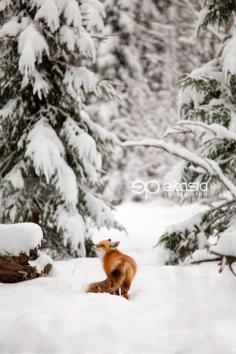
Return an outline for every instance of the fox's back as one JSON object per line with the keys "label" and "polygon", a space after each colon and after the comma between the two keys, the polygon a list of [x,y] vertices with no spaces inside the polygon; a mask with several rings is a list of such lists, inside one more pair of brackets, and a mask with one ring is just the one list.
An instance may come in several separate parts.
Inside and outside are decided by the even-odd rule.
{"label": "fox's back", "polygon": [[107,275],[111,274],[112,271],[117,268],[118,265],[123,261],[125,265],[126,272],[133,278],[136,272],[137,267],[135,262],[134,259],[127,255],[117,250],[110,250],[112,251],[106,253],[103,258],[103,266],[105,271]]}

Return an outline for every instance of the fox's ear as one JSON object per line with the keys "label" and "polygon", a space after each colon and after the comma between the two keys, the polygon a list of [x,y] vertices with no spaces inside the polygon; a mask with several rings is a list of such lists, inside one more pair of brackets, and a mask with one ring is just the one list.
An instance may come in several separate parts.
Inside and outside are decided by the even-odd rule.
{"label": "fox's ear", "polygon": [[116,242],[111,242],[110,245],[112,247],[116,247],[121,243],[118,241],[114,241]]}

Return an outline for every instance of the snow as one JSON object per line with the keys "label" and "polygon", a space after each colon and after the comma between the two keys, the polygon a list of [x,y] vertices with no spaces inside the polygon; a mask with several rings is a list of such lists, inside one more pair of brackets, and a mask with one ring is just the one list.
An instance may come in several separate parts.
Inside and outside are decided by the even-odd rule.
{"label": "snow", "polygon": [[216,138],[224,140],[224,139],[229,140],[236,140],[236,133],[233,132],[221,125],[216,123],[210,124],[206,124],[201,122],[195,121],[194,121],[181,120],[177,122],[178,127],[180,125],[196,128],[199,127],[208,131],[212,133]]}
{"label": "snow", "polygon": [[15,167],[6,175],[5,179],[11,182],[12,186],[16,189],[23,189],[24,187],[24,180],[20,169],[16,167]]}
{"label": "snow", "polygon": [[56,4],[56,2],[51,0],[45,0],[42,2],[41,0],[41,5],[37,11],[35,15],[35,20],[39,20],[41,19],[46,22],[46,23],[51,30],[53,32],[54,32],[58,29],[60,25],[59,20],[59,15],[60,15],[58,7]]}
{"label": "snow", "polygon": [[28,135],[28,144],[26,150],[25,156],[31,159],[34,165],[36,174],[40,176],[43,174],[48,184],[51,180],[56,175],[56,187],[67,203],[75,206],[78,199],[78,191],[76,177],[72,169],[63,158],[65,154],[64,146],[54,130],[45,119],[40,119],[35,125]]}
{"label": "snow", "polygon": [[[209,62],[201,67],[193,70],[189,76],[192,80],[203,80],[207,81],[209,79],[214,79],[220,83],[223,83],[223,76],[221,68],[218,59],[214,59]],[[203,104],[206,94],[203,90],[199,90],[193,85],[189,85],[182,88],[178,96],[178,108],[179,116],[181,116],[181,109],[185,103],[188,105],[193,104],[195,109]]]}
{"label": "snow", "polygon": [[9,7],[12,0],[2,0],[0,4],[0,11],[2,11],[6,9],[8,7]]}
{"label": "snow", "polygon": [[83,28],[80,29],[79,37],[74,31],[72,28],[66,25],[63,25],[60,29],[60,39],[61,43],[66,45],[68,49],[72,52],[77,48],[79,49],[80,53],[83,57],[90,58],[91,58],[93,64],[96,60],[96,50],[94,42],[92,38],[88,32]]}
{"label": "snow", "polygon": [[191,256],[186,258],[185,263],[188,264],[195,262],[200,262],[206,260],[213,260],[217,258],[217,256],[209,253],[207,249],[200,249],[193,252],[193,254]]}
{"label": "snow", "polygon": [[75,0],[69,0],[71,1],[67,1],[67,4],[64,11],[64,16],[66,20],[66,22],[68,26],[72,26],[75,28],[80,29],[82,25],[82,19],[79,5],[77,1]]}
{"label": "snow", "polygon": [[179,232],[183,232],[187,230],[192,230],[196,224],[197,227],[201,221],[204,214],[204,212],[201,213],[198,213],[192,216],[191,218],[187,219],[180,223],[174,225],[170,225],[166,230],[165,232],[170,233],[172,233],[178,230]]}
{"label": "snow", "polygon": [[105,202],[88,191],[86,191],[85,197],[86,207],[88,208],[90,216],[91,216],[92,220],[94,220],[98,228],[100,228],[104,226],[108,226],[109,227],[112,225],[116,224],[116,220],[112,212],[109,207]]}
{"label": "snow", "polygon": [[35,70],[35,64],[36,62],[40,63],[42,59],[43,54],[49,55],[49,48],[47,43],[45,39],[36,28],[34,24],[30,23],[21,33],[19,36],[18,45],[18,51],[20,55],[19,64],[19,69],[21,73],[24,77],[25,83],[28,83],[28,77],[32,75]]}
{"label": "snow", "polygon": [[34,77],[33,94],[37,94],[40,100],[42,99],[42,95],[46,96],[48,94],[49,90],[49,85],[44,74],[39,73],[36,69],[32,75]]}
{"label": "snow", "polygon": [[101,138],[101,140],[106,141],[107,141],[111,140],[113,144],[117,144],[119,143],[118,139],[114,133],[110,132],[109,131],[98,124],[91,120],[88,114],[85,110],[81,110],[80,114],[81,116],[82,121],[84,121],[89,128],[90,129],[91,129],[96,136]]}
{"label": "snow", "polygon": [[222,67],[226,83],[228,80],[228,76],[229,74],[234,75],[236,74],[236,66],[235,62],[236,50],[236,31],[234,30],[233,36],[227,41],[224,47],[222,55]]}
{"label": "snow", "polygon": [[0,115],[3,121],[4,120],[8,118],[8,117],[10,118],[12,117],[15,110],[17,106],[18,100],[16,99],[12,99],[10,100],[9,100],[5,106],[4,105],[2,109],[0,109]]}
{"label": "snow", "polygon": [[40,245],[43,238],[43,234],[42,230],[39,225],[32,223],[20,223],[16,224],[0,224],[0,255],[8,255],[17,256],[21,253],[29,254],[29,251],[36,248],[39,244]]}
{"label": "snow", "polygon": [[198,30],[198,32],[203,25],[209,12],[209,8],[207,7],[203,7],[199,13],[198,14],[198,22],[196,27]]}
{"label": "snow", "polygon": [[91,163],[95,165],[96,165],[98,152],[97,152],[95,140],[87,133],[78,127],[77,123],[71,118],[67,118],[67,119],[63,125],[64,132],[67,138],[69,143],[73,146],[79,156],[81,160],[86,160]]}
{"label": "snow", "polygon": [[93,63],[95,63],[96,59],[96,50],[94,42],[92,38],[88,32],[84,29],[82,29],[80,33],[80,37],[78,40],[78,46],[82,55],[84,56],[92,59]]}
{"label": "snow", "polygon": [[17,18],[18,17],[12,17],[10,21],[6,22],[1,28],[0,33],[0,37],[8,36],[12,37],[10,36],[14,37],[18,35],[21,29],[21,25],[18,23]]}
{"label": "snow", "polygon": [[76,45],[76,41],[77,39],[74,33],[73,29],[66,25],[62,25],[60,29],[60,41],[61,43],[66,45],[69,51],[73,52],[75,49]]}
{"label": "snow", "polygon": [[232,133],[236,133],[236,114],[232,109],[231,111],[231,120],[229,125],[229,129]]}
{"label": "snow", "polygon": [[51,177],[54,175],[57,163],[65,153],[63,144],[58,137],[55,132],[50,126],[45,119],[40,119],[35,125],[28,135],[28,144],[25,155],[26,157],[30,157],[33,162],[35,166],[36,173],[40,175],[42,172],[45,177],[48,184]]}
{"label": "snow", "polygon": [[78,247],[78,252],[80,256],[84,256],[85,254],[84,242],[85,234],[85,226],[84,221],[82,217],[79,213],[79,212],[75,210],[74,212],[68,212],[63,208],[59,207],[57,213],[57,219],[58,231],[61,229],[64,233],[64,244],[66,245],[68,240],[73,250],[74,248],[76,251]]}
{"label": "snow", "polygon": [[57,173],[56,181],[55,185],[58,190],[63,198],[65,202],[65,204],[74,208],[75,207],[78,200],[79,195],[78,190],[76,176],[73,170],[67,163],[63,158],[58,161],[58,165],[56,169]]}
{"label": "snow", "polygon": [[97,158],[97,154],[96,143],[94,139],[88,134],[85,132],[80,132],[82,133],[78,135],[77,140],[77,147],[82,159],[86,159],[93,164],[96,165]]}
{"label": "snow", "polygon": [[82,0],[81,8],[81,12],[85,14],[86,22],[86,26],[88,30],[88,31],[92,33],[93,31],[102,32],[104,28],[103,18],[105,17],[105,13],[103,5],[100,1],[96,0]]}
{"label": "snow", "polygon": [[163,231],[169,224],[189,218],[203,207],[197,204],[178,206],[160,200],[141,204],[129,203],[120,206],[116,213],[117,220],[125,224],[129,236],[116,231],[107,233],[103,229],[93,237],[95,241],[110,237],[115,240],[121,239],[120,249],[134,257],[138,264],[138,271],[130,291],[130,300],[107,294],[89,294],[84,291],[90,282],[105,279],[100,260],[85,258],[56,262],[49,278],[40,278],[22,283],[8,285],[0,284],[0,353],[32,353],[109,354],[142,354],[146,353],[191,354],[234,353],[236,344],[235,332],[236,320],[235,298],[236,286],[235,278],[227,269],[219,275],[216,263],[192,266],[158,266],[154,244]]}
{"label": "snow", "polygon": [[211,247],[210,250],[211,251],[221,255],[230,256],[236,257],[236,217],[233,217],[230,223],[230,226],[223,232],[221,234],[218,242],[217,245]]}
{"label": "snow", "polygon": [[[235,353],[236,340],[235,336],[236,316],[235,302],[236,282],[232,274],[226,269],[223,274],[218,274],[216,263],[193,266],[158,266],[156,260],[156,251],[152,247],[157,238],[169,224],[189,218],[203,207],[197,204],[178,206],[158,200],[141,204],[128,203],[119,207],[116,214],[119,221],[124,223],[130,236],[111,231],[109,235],[114,240],[121,238],[121,249],[135,258],[138,264],[138,271],[130,291],[130,300],[107,294],[89,294],[84,291],[88,283],[105,278],[99,259],[78,259],[67,261],[55,262],[51,276],[47,278],[40,278],[22,283],[8,285],[0,284],[0,353],[54,353],[87,354],[142,354],[147,353],[190,354]],[[103,231],[95,234],[95,240],[100,240],[109,236]]]}
{"label": "snow", "polygon": [[72,27],[77,30],[81,28],[82,24],[82,19],[79,5],[76,0],[31,0],[32,6],[38,7],[36,12],[34,20],[38,20],[43,19],[47,24],[51,31],[54,32],[59,28],[60,24],[60,17],[63,12],[63,16],[67,25]]}
{"label": "snow", "polygon": [[97,170],[101,170],[101,157],[100,153],[98,153],[95,140],[86,132],[79,128],[78,124],[71,118],[67,118],[63,126],[63,134],[65,135],[67,142],[72,148],[75,153],[79,158],[82,164],[87,177],[90,182],[94,183],[98,182],[98,175]]}
{"label": "snow", "polygon": [[49,264],[52,265],[54,264],[53,260],[47,255],[39,251],[38,254],[38,258],[36,260],[32,261],[29,262],[30,266],[35,267],[38,274],[42,273],[47,265]]}
{"label": "snow", "polygon": [[63,81],[67,88],[69,94],[78,99],[78,95],[79,96],[83,97],[83,90],[85,94],[92,93],[92,92],[97,93],[98,91],[98,76],[93,72],[88,69],[84,66],[79,66],[81,67],[71,67],[67,70]]}

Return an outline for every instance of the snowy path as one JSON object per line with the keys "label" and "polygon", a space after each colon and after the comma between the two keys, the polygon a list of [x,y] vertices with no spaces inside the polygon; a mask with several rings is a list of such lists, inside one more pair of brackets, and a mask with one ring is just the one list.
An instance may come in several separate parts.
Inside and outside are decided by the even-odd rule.
{"label": "snowy path", "polygon": [[[0,285],[0,353],[65,353],[88,354],[181,354],[230,354],[236,353],[236,310],[235,305],[236,279],[227,271],[219,275],[215,264],[183,267],[169,267],[155,265],[154,249],[144,249],[137,234],[137,240],[124,241],[124,247],[138,260],[139,270],[131,290],[130,302],[120,297],[104,294],[87,294],[82,291],[88,282],[104,278],[99,259],[86,259],[58,262],[54,277],[38,279],[15,285]],[[149,213],[150,223],[155,223],[154,214],[162,215],[162,222],[160,227],[164,227],[164,223],[170,223],[170,206],[163,206]],[[139,216],[137,210],[130,210],[129,218],[130,228],[133,220]],[[147,232],[146,243],[150,246],[153,240],[149,243],[150,232]],[[176,208],[173,219],[179,216]],[[188,212],[190,216],[193,211],[191,206]],[[123,209],[118,216],[122,218]],[[187,208],[183,214],[187,216]]]}

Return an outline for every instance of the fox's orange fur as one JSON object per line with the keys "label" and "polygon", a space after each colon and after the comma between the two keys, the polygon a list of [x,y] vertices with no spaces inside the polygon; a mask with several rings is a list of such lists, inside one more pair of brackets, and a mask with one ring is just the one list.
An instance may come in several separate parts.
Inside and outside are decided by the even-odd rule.
{"label": "fox's orange fur", "polygon": [[128,299],[128,292],[136,272],[137,267],[135,262],[132,258],[116,249],[120,242],[113,242],[109,239],[101,242],[95,245],[96,250],[100,253],[102,253],[102,257],[103,267],[107,277],[104,281],[102,281],[90,284],[87,291],[90,292],[107,292],[112,294],[121,295]]}

